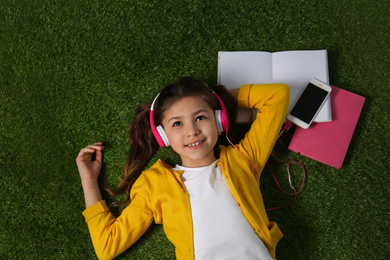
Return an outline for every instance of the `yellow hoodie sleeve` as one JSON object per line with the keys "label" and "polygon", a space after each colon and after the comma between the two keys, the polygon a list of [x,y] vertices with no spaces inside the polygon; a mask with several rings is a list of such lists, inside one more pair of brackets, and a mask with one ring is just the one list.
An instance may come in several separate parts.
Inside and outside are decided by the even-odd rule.
{"label": "yellow hoodie sleeve", "polygon": [[96,254],[99,259],[111,259],[119,255],[127,249],[140,238],[149,227],[153,220],[153,214],[148,205],[148,198],[140,194],[132,198],[132,202],[123,211],[121,215],[117,218],[112,214],[104,201],[99,202],[86,209],[83,214],[87,223]]}
{"label": "yellow hoodie sleeve", "polygon": [[[253,162],[255,163],[259,175],[262,171],[271,153],[285,118],[289,102],[289,87],[284,84],[263,84],[253,85],[241,85],[238,97],[238,105],[241,107],[259,110],[255,120],[252,124],[251,128],[247,133],[244,139],[242,139],[238,146],[241,152]],[[255,176],[259,178],[260,176]]]}

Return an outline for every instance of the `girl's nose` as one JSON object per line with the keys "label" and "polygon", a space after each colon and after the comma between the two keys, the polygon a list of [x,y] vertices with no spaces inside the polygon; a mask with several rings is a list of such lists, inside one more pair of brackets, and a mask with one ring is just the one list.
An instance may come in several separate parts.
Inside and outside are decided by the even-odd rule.
{"label": "girl's nose", "polygon": [[200,129],[195,125],[197,124],[193,124],[189,126],[188,125],[187,132],[187,136],[189,137],[196,136],[200,134]]}

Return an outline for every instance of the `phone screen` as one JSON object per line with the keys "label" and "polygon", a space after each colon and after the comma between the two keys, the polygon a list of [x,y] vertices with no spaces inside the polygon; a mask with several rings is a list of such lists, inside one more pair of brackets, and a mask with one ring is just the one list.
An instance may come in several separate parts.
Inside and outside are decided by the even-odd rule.
{"label": "phone screen", "polygon": [[311,83],[309,83],[302,94],[290,113],[294,117],[298,118],[308,124],[310,123],[326,97],[328,92],[316,86]]}

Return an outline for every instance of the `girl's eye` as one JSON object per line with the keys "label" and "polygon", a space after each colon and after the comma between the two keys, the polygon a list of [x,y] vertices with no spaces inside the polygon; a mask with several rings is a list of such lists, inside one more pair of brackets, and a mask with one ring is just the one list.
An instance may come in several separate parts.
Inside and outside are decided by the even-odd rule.
{"label": "girl's eye", "polygon": [[183,124],[179,121],[178,121],[173,123],[173,127],[177,127]]}
{"label": "girl's eye", "polygon": [[204,116],[198,116],[196,119],[196,121],[200,121],[206,119],[206,117]]}

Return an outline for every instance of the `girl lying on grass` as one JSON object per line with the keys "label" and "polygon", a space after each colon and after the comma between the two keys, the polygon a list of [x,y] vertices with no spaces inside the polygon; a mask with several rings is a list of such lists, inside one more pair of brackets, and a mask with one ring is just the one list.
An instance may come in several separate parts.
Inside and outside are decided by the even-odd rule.
{"label": "girl lying on grass", "polygon": [[[287,85],[279,84],[243,85],[238,89],[228,91],[222,85],[211,88],[205,83],[190,77],[184,77],[177,82],[167,85],[155,99],[152,105],[148,104],[142,105],[130,127],[130,150],[125,170],[125,177],[112,194],[127,193],[126,206],[119,217],[114,216],[102,198],[97,181],[101,169],[103,144],[99,142],[82,148],[76,160],[83,187],[86,207],[83,214],[87,223],[97,256],[102,259],[110,259],[122,253],[140,238],[152,223],[163,224],[164,230],[169,240],[174,244],[177,259],[274,259],[276,246],[282,235],[276,223],[269,222],[259,187],[260,175],[270,155],[285,117],[289,98],[289,89]],[[217,141],[222,132],[227,132],[234,118],[236,106],[259,110],[256,119],[243,139],[235,146],[217,145]],[[164,147],[170,145],[180,157],[182,163],[173,167],[159,159],[150,169],[143,171],[144,166],[152,157],[160,146]]]}

